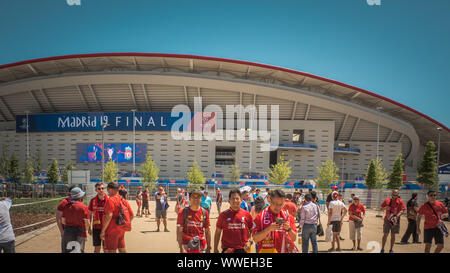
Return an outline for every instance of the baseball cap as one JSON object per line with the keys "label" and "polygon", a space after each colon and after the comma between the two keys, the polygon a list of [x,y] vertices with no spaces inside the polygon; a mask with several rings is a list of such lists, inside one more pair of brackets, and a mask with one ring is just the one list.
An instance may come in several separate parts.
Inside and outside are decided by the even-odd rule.
{"label": "baseball cap", "polygon": [[333,191],[332,194],[332,199],[336,199],[338,197],[339,193],[337,191]]}
{"label": "baseball cap", "polygon": [[195,194],[199,194],[200,196],[203,195],[202,191],[201,191],[198,189],[194,189],[190,191],[189,194],[191,196]]}
{"label": "baseball cap", "polygon": [[332,185],[332,189],[338,189],[338,186],[334,185],[333,187]]}

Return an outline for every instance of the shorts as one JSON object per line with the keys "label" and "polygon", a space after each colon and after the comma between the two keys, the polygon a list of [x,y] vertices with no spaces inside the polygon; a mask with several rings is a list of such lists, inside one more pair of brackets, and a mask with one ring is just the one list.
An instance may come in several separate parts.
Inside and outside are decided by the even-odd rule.
{"label": "shorts", "polygon": [[332,228],[332,232],[337,232],[335,233],[341,232],[341,221],[331,221]]}
{"label": "shorts", "polygon": [[116,233],[106,234],[105,233],[104,248],[105,250],[109,250],[111,251],[125,248],[125,239],[124,241],[125,232],[114,232]]}
{"label": "shorts", "polygon": [[428,229],[424,229],[424,243],[429,244],[431,244],[434,237],[435,243],[436,244],[444,244],[444,237],[440,229],[436,227],[437,228]]}
{"label": "shorts", "polygon": [[166,210],[156,210],[156,219],[162,219],[160,218],[165,219],[166,217]]}
{"label": "shorts", "polygon": [[361,240],[362,236],[362,228],[355,228],[355,226],[354,221],[349,221],[349,226],[350,240]]}
{"label": "shorts", "polygon": [[[243,249],[234,249],[232,253],[248,253]],[[227,249],[228,248],[224,248],[222,251],[222,253],[226,253]]]}
{"label": "shorts", "polygon": [[392,232],[395,234],[399,234],[400,228],[400,221],[397,222],[397,225],[392,226],[387,220],[384,220],[383,228],[383,232],[384,234]]}
{"label": "shorts", "polygon": [[100,237],[101,231],[101,229],[93,229],[92,232],[93,246],[95,247],[100,246],[102,245],[102,241]]}
{"label": "shorts", "polygon": [[142,209],[149,209],[149,202],[143,202],[142,205]]}
{"label": "shorts", "polygon": [[142,201],[136,201],[138,207],[140,207],[142,205]]}

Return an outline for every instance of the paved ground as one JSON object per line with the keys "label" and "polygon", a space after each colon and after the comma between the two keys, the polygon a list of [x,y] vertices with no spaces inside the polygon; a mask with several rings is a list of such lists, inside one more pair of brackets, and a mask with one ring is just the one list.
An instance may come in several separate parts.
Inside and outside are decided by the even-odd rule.
{"label": "paved ground", "polygon": [[[173,209],[175,203],[171,203],[168,214],[168,228],[171,232],[155,232],[156,228],[156,222],[154,218],[154,211],[149,218],[134,218],[132,225],[133,231],[125,233],[126,247],[128,252],[143,253],[171,253],[178,252],[178,248],[176,240],[176,215]],[[58,229],[54,226],[20,245],[16,246],[16,252],[21,253],[56,253],[60,251],[60,237]],[[365,253],[369,253],[381,243],[383,217],[376,217],[377,211],[369,211],[365,220],[363,230],[363,237],[361,245]],[[402,245],[395,243],[394,251],[398,253],[419,253],[424,251],[424,244],[412,244]],[[345,220],[342,230],[342,236],[345,240],[341,242],[342,253],[353,253],[356,251],[351,251],[352,243],[349,239],[348,222]],[[327,252],[331,244],[324,241],[324,237],[319,237],[319,252]],[[396,242],[398,242],[405,231],[407,226],[407,222],[406,217],[402,217],[400,233],[397,237]],[[214,228],[218,216],[215,204],[213,204],[211,219],[211,223]],[[446,238],[443,252],[450,253],[450,239]],[[86,252],[93,252],[92,240],[90,237],[86,245]],[[135,201],[130,203],[135,212],[136,206]],[[326,223],[326,215],[322,215],[322,221]],[[150,203],[151,210],[154,210],[154,202]],[[222,207],[228,209],[228,203],[224,203]],[[389,237],[386,248],[389,249]],[[420,240],[424,240],[421,235]],[[432,251],[435,249],[433,245]]]}

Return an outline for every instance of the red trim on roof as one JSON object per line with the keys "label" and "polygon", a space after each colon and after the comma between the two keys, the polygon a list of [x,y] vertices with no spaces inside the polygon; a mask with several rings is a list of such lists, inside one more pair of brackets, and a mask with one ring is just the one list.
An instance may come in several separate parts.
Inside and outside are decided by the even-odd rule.
{"label": "red trim on roof", "polygon": [[450,129],[441,123],[430,117],[412,108],[388,98],[361,88],[350,85],[344,83],[319,76],[303,72],[285,68],[269,65],[246,61],[222,58],[202,56],[181,54],[157,53],[141,53],[126,52],[122,53],[104,53],[82,54],[77,54],[40,58],[0,65],[0,69],[39,62],[59,60],[67,59],[80,58],[103,57],[116,57],[125,56],[148,57],[175,58],[181,58],[214,61],[224,62],[254,66],[286,72],[325,81],[340,86],[352,89],[356,91],[370,95],[391,103],[410,111],[423,117],[450,132]]}

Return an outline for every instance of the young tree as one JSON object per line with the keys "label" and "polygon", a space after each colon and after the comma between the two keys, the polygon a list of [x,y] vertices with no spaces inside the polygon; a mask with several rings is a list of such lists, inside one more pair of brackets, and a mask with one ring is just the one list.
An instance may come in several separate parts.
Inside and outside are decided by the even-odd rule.
{"label": "young tree", "polygon": [[196,160],[194,160],[193,165],[190,169],[186,175],[188,182],[189,180],[189,186],[188,184],[189,189],[196,189],[205,184],[206,180],[203,173],[198,165]]}
{"label": "young tree", "polygon": [[3,143],[2,146],[2,152],[0,158],[0,175],[6,178],[7,177],[9,176],[9,155],[8,147],[6,143]]}
{"label": "young tree", "polygon": [[15,154],[13,153],[9,161],[8,175],[11,180],[11,182],[16,183],[20,182],[20,177],[21,173],[19,167],[19,162]]}
{"label": "young tree", "polygon": [[25,162],[24,173],[24,182],[28,184],[30,184],[34,182],[33,171],[34,173],[34,171],[31,159],[28,156]]}
{"label": "young tree", "polygon": [[369,189],[376,189],[377,187],[376,167],[375,160],[371,159],[370,164],[369,163],[366,175],[366,185],[368,188]]}
{"label": "young tree", "polygon": [[383,167],[382,160],[383,159],[379,158],[375,161],[376,170],[377,188],[382,188],[384,184],[388,184],[387,183],[388,174],[385,168]]}
{"label": "young tree", "polygon": [[403,173],[403,161],[402,154],[400,153],[395,160],[393,166],[392,171],[390,175],[390,179],[388,185],[388,189],[400,189],[403,185],[402,177]]}
{"label": "young tree", "polygon": [[54,157],[50,166],[48,169],[47,175],[48,181],[49,183],[56,184],[59,180],[59,169],[57,160]]}
{"label": "young tree", "polygon": [[437,182],[437,169],[436,160],[437,154],[434,142],[430,141],[426,144],[423,157],[420,163],[417,171],[418,173],[417,181],[422,184],[426,185],[430,190]]}
{"label": "young tree", "polygon": [[241,172],[238,164],[236,158],[235,154],[233,153],[234,162],[231,166],[228,172],[228,175],[231,180],[234,183],[232,184],[237,184],[238,180],[239,181],[241,174]]}
{"label": "young tree", "polygon": [[319,176],[316,179],[316,180],[318,184],[318,188],[323,192],[321,193],[328,194],[330,191],[330,185],[337,182],[339,178],[338,172],[339,170],[334,161],[327,157],[326,161],[322,163],[321,167],[317,167]]}
{"label": "young tree", "polygon": [[68,175],[69,171],[71,171],[77,169],[73,165],[71,160],[69,160],[69,161],[65,168],[64,167],[64,171],[62,177],[62,181],[64,184],[68,184]]}
{"label": "young tree", "polygon": [[290,162],[291,161],[286,161],[284,160],[284,156],[282,153],[280,156],[280,161],[276,164],[272,165],[272,166],[269,170],[269,175],[268,180],[272,183],[279,185],[283,185],[289,178],[291,174],[291,166],[289,166]]}
{"label": "young tree", "polygon": [[33,160],[33,167],[35,172],[39,175],[42,171],[42,158],[40,148],[38,148],[35,153]]}
{"label": "young tree", "polygon": [[106,183],[115,182],[118,178],[118,170],[117,166],[114,161],[110,160],[106,163],[104,170],[103,171],[104,175],[103,176],[104,183]]}
{"label": "young tree", "polygon": [[149,151],[146,156],[146,161],[142,166],[142,167],[139,171],[143,177],[144,179],[144,187],[149,187],[150,192],[151,191],[155,188],[156,188],[156,184],[159,179],[159,168],[158,168],[156,163],[152,158]]}

